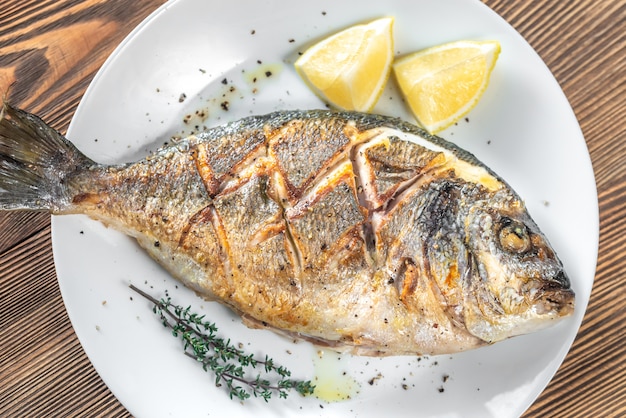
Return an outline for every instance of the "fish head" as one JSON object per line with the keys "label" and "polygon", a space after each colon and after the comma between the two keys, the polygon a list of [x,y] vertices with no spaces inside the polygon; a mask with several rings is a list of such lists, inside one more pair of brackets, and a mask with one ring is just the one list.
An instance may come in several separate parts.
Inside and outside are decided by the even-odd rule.
{"label": "fish head", "polygon": [[556,253],[518,198],[510,196],[497,206],[480,207],[473,210],[466,223],[466,245],[469,255],[465,291],[466,305],[464,319],[466,327],[470,333],[490,343],[545,328],[573,313],[575,297],[570,281]]}

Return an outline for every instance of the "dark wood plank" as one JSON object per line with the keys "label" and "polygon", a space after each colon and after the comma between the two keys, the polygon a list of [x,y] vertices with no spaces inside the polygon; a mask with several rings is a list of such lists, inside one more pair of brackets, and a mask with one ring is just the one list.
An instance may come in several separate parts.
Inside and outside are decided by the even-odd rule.
{"label": "dark wood plank", "polygon": [[82,95],[95,73],[113,50],[133,28],[151,12],[162,4],[164,0],[107,1],[103,0],[67,0],[42,2],[37,0],[19,2],[11,0],[9,7],[3,7],[2,24],[0,32],[0,89],[5,90],[8,85],[12,85],[8,97],[11,102],[40,115],[53,126],[63,132],[67,127]]}
{"label": "dark wood plank", "polygon": [[42,230],[50,227],[50,217],[48,214],[32,212],[14,211],[16,212],[0,212],[0,254],[2,254],[5,250],[14,246],[27,237]]}

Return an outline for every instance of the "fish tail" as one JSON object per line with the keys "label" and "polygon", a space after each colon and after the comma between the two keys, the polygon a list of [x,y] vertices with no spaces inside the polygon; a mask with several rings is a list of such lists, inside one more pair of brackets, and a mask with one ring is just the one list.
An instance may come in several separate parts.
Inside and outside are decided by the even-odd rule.
{"label": "fish tail", "polygon": [[15,108],[4,102],[0,111],[0,210],[14,210],[19,209],[57,212],[69,205],[68,181],[73,174],[95,164],[59,133],[38,117],[22,110]]}

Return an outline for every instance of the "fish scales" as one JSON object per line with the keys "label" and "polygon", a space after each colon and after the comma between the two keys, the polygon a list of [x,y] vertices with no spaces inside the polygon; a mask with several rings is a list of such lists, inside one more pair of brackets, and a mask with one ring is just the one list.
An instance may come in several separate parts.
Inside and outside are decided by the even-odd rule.
{"label": "fish scales", "polygon": [[574,295],[560,261],[528,214],[519,196],[499,177],[469,153],[406,122],[387,117],[346,112],[316,111],[289,111],[242,119],[185,139],[135,163],[110,166],[94,163],[38,118],[5,104],[0,125],[0,206],[5,209],[48,210],[56,215],[82,213],[132,236],[159,263],[204,298],[218,301],[238,312],[249,326],[262,327],[344,351],[367,355],[433,354],[464,351],[548,326],[573,312]]}

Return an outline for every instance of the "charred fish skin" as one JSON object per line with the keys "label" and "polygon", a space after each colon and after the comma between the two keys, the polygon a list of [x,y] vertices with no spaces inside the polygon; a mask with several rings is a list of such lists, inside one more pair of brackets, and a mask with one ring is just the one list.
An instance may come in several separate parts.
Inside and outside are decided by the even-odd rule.
{"label": "charred fish skin", "polygon": [[0,206],[4,209],[47,210],[55,214],[84,213],[137,239],[138,243],[175,277],[204,297],[221,302],[238,312],[250,326],[263,326],[339,350],[368,355],[435,354],[463,351],[547,326],[573,313],[574,295],[559,259],[528,214],[521,199],[500,177],[465,151],[406,122],[383,116],[325,111],[286,111],[242,119],[188,138],[135,163],[107,167],[93,162],[38,118],[5,104],[0,122]]}

